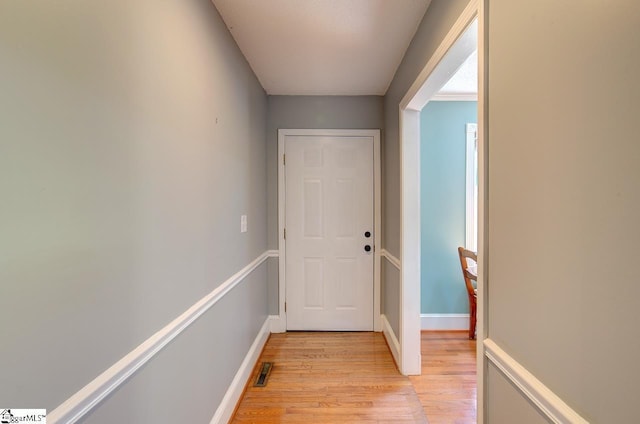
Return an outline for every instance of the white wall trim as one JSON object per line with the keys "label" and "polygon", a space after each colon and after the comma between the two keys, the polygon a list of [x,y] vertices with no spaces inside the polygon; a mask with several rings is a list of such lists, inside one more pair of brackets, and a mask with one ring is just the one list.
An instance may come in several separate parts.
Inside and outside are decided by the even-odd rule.
{"label": "white wall trim", "polygon": [[268,257],[275,257],[275,258],[279,257],[279,251],[274,249],[272,250],[268,250],[265,252]]}
{"label": "white wall trim", "polygon": [[[485,253],[488,249],[488,222],[485,210],[487,204],[488,182],[486,177],[488,160],[487,155],[487,130],[488,126],[487,111],[488,98],[486,94],[487,84],[487,40],[488,36],[487,23],[488,17],[486,8],[488,0],[480,0],[478,4],[478,98],[477,143],[478,165],[478,183],[477,254],[478,258],[477,301],[477,309],[476,313],[477,319],[476,329],[477,339],[482,340],[487,337],[486,325],[488,321],[487,310],[487,298],[485,288],[485,282],[488,275],[486,264],[486,257]],[[485,371],[487,367],[483,344],[479,342],[476,346],[477,378],[477,424],[485,424],[485,396],[486,386]]]}
{"label": "white wall trim", "polygon": [[519,363],[502,349],[491,339],[485,339],[484,344],[486,357],[532,402],[537,406],[540,410],[550,421],[560,424],[566,423],[579,424],[588,424],[588,422],[575,411],[569,407],[566,403]]}
{"label": "white wall trim", "polygon": [[151,359],[168,344],[228,293],[269,257],[269,251],[265,251],[253,261],[217,287],[182,314],[137,347],[60,405],[47,416],[49,422],[54,424],[59,423],[69,424],[76,422],[93,409],[104,399],[126,381],[141,367]]}
{"label": "white wall trim", "polygon": [[383,257],[396,268],[401,271],[401,263],[399,259],[394,256],[389,252],[385,249],[380,250],[380,256]]}
{"label": "white wall trim", "polygon": [[400,130],[401,188],[400,196],[401,206],[401,222],[400,226],[401,236],[400,299],[399,312],[400,318],[399,327],[401,347],[401,372],[405,375],[421,375],[420,306],[421,278],[421,239],[420,230],[421,226],[420,173],[420,111],[408,109],[400,112],[399,126]]}
{"label": "white wall trim", "polygon": [[477,173],[478,172],[476,164],[477,152],[477,123],[466,123],[466,149],[465,166],[466,170],[465,187],[465,247],[470,250],[477,252],[477,228],[478,224],[477,217],[477,206],[478,206],[476,189]]}
{"label": "white wall trim", "polygon": [[393,357],[398,367],[400,363],[400,344],[386,316],[387,315],[381,315],[382,329],[383,334],[391,351]]}
{"label": "white wall trim", "polygon": [[267,317],[262,327],[256,337],[235,376],[209,424],[225,424],[229,422],[242,395],[245,387],[260,356],[263,348],[269,338],[271,317]]}
{"label": "white wall trim", "polygon": [[[450,30],[406,93],[399,105],[400,164],[401,168],[400,183],[401,222],[400,227],[401,258],[400,287],[400,310],[401,372],[406,375],[420,374],[420,263],[420,238],[419,234],[420,216],[420,167],[419,159],[420,111],[433,95],[436,94],[453,72],[476,48],[477,30],[474,21],[479,12],[479,0],[470,0]],[[479,57],[484,53],[479,50]],[[483,410],[479,406],[479,414]]]}
{"label": "white wall trim", "polygon": [[375,254],[376,250],[383,248],[382,247],[382,191],[381,159],[380,130],[375,130],[374,139],[374,244],[373,248],[374,252],[374,303],[373,307],[374,313],[374,331],[381,332],[382,328],[381,312],[382,308],[381,279],[381,265],[380,256]]}
{"label": "white wall trim", "polygon": [[270,329],[271,333],[282,333],[286,332],[286,323],[281,319],[280,315],[270,315]]}
{"label": "white wall trim", "polygon": [[[374,248],[381,247],[382,232],[381,227],[381,168],[380,129],[278,129],[278,223],[279,269],[279,321],[276,328],[286,331],[286,315],[285,311],[286,291],[286,245],[284,237],[284,229],[286,224],[285,209],[286,200],[284,155],[285,151],[285,137],[290,135],[313,136],[353,136],[372,137],[374,144]],[[374,331],[382,331],[381,312],[381,285],[380,272],[381,268],[379,256],[374,254],[374,266],[373,327]]]}
{"label": "white wall trim", "polygon": [[284,157],[285,151],[284,135],[281,130],[278,130],[278,154],[277,158],[278,162],[278,240],[279,262],[278,287],[279,297],[278,301],[279,325],[282,331],[286,331],[286,314],[285,310],[286,294],[286,245],[284,235],[284,231],[286,222],[285,217],[285,209],[286,201]]}
{"label": "white wall trim", "polygon": [[464,330],[468,331],[469,325],[469,314],[421,314],[421,330]]}
{"label": "white wall trim", "polygon": [[430,101],[477,101],[478,97],[477,93],[438,93],[431,98]]}

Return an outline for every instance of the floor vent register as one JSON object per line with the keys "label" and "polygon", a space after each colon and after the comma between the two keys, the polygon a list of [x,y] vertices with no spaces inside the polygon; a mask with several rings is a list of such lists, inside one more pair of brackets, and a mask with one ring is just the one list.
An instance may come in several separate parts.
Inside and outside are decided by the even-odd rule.
{"label": "floor vent register", "polygon": [[267,383],[270,373],[273,367],[273,362],[262,362],[260,367],[260,371],[254,383],[254,387],[266,387]]}

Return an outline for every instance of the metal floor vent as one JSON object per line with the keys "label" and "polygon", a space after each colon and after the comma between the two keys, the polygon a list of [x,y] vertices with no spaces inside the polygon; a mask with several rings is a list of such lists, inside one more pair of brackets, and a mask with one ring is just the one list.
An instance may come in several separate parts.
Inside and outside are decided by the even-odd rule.
{"label": "metal floor vent", "polygon": [[262,362],[259,373],[254,384],[254,387],[265,387],[267,383],[268,378],[273,367],[273,362]]}

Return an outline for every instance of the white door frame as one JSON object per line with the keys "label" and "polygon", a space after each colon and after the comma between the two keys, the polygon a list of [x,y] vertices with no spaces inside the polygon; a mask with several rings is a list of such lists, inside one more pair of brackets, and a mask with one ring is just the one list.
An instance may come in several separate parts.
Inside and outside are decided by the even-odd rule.
{"label": "white door frame", "polygon": [[485,143],[486,126],[485,119],[485,11],[484,0],[471,0],[409,89],[399,105],[400,125],[401,189],[401,237],[400,322],[401,372],[406,375],[420,374],[420,186],[420,111],[445,82],[451,74],[457,55],[463,54],[469,47],[463,38],[466,29],[478,17],[478,35],[477,39],[478,59],[478,167],[479,182],[478,205],[478,273],[478,295],[477,328],[478,384],[477,399],[478,423],[483,423],[484,387],[484,350],[482,341],[485,337],[485,302],[484,291],[485,265],[484,261],[485,233],[486,160]]}
{"label": "white door frame", "polygon": [[346,137],[372,137],[374,142],[374,259],[374,268],[373,325],[374,331],[382,331],[381,310],[380,267],[381,235],[381,187],[380,130],[376,129],[367,130],[337,129],[278,129],[278,218],[279,246],[279,324],[275,331],[286,332],[286,314],[285,310],[286,278],[285,272],[286,266],[286,248],[284,236],[285,222],[285,166],[284,162],[285,136],[323,136]]}
{"label": "white door frame", "polygon": [[465,204],[466,208],[465,219],[465,248],[473,251],[477,251],[477,229],[478,225],[477,214],[477,199],[476,184],[478,172],[477,167],[477,123],[466,123],[466,151],[465,166],[466,170],[465,183]]}

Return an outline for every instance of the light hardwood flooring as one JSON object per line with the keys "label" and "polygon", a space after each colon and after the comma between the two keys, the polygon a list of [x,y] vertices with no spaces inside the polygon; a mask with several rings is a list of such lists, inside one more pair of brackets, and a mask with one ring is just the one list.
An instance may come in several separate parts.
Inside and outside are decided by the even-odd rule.
{"label": "light hardwood flooring", "polygon": [[310,424],[351,423],[427,423],[433,424],[444,423],[476,423],[475,395],[475,341],[469,341],[463,332],[422,332],[423,376],[408,378],[399,374],[382,333],[321,333],[291,332],[271,335],[259,361],[275,362],[266,387],[252,387],[258,370],[255,370],[231,423],[306,423]]}
{"label": "light hardwood flooring", "polygon": [[468,331],[426,331],[421,333],[422,375],[409,377],[419,397],[430,424],[469,424],[477,422],[476,401],[477,392],[476,375],[476,340],[468,340]]}
{"label": "light hardwood flooring", "polygon": [[266,345],[259,362],[266,361],[275,362],[266,388],[253,387],[254,375],[235,413],[232,423],[366,423],[427,423],[421,404],[409,379],[398,372],[381,333],[307,333],[292,332],[281,334],[272,334]]}

